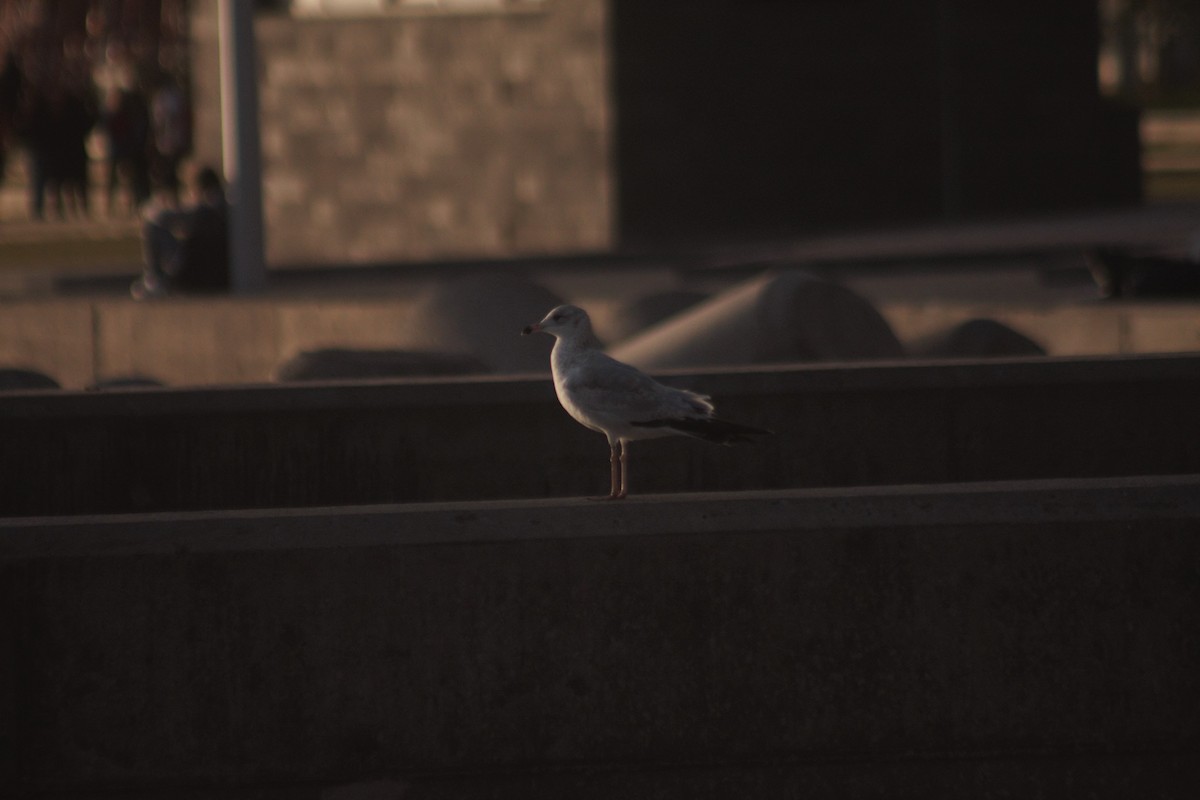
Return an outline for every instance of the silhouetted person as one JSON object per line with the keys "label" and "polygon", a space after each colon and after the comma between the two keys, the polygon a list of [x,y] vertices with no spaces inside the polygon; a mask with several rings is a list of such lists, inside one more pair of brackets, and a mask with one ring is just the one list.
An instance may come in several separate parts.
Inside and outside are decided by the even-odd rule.
{"label": "silhouetted person", "polygon": [[143,276],[132,284],[131,293],[136,300],[179,292],[212,292],[228,290],[230,278],[228,207],[220,177],[214,169],[205,166],[196,172],[192,188],[195,198],[194,203],[179,209],[160,209],[148,213],[142,230],[145,264]]}
{"label": "silhouetted person", "polygon": [[55,157],[57,146],[56,118],[60,107],[66,100],[60,89],[38,87],[31,92],[27,106],[24,110],[19,127],[19,133],[25,145],[28,165],[28,183],[30,215],[35,220],[43,219],[47,191],[55,189]]}
{"label": "silhouetted person", "polygon": [[51,167],[59,215],[65,216],[63,203],[73,215],[87,216],[89,208],[89,159],[87,151],[87,138],[96,122],[96,112],[87,91],[78,90],[66,94],[54,121],[55,129]]}
{"label": "silhouetted person", "polygon": [[150,105],[150,116],[152,135],[150,171],[156,190],[163,192],[175,203],[179,202],[180,181],[178,173],[180,164],[190,149],[190,128],[187,102],[183,92],[173,80],[167,78],[162,81],[151,96]]}
{"label": "silhouetted person", "polygon": [[86,140],[95,120],[90,101],[85,91],[72,92],[57,84],[51,84],[34,92],[25,114],[21,130],[29,157],[30,181],[30,208],[33,219],[43,218],[47,197],[60,218],[65,218],[69,212],[81,215],[87,214],[89,180]]}
{"label": "silhouetted person", "polygon": [[128,185],[133,209],[139,207],[150,197],[150,185],[148,155],[150,128],[149,112],[143,94],[129,90],[111,89],[105,97],[103,120],[108,146],[108,168],[106,194],[110,215],[119,183],[123,181]]}
{"label": "silhouetted person", "polygon": [[14,52],[10,48],[3,54],[3,64],[0,68],[0,187],[4,182],[8,154],[17,121],[23,87],[23,75]]}

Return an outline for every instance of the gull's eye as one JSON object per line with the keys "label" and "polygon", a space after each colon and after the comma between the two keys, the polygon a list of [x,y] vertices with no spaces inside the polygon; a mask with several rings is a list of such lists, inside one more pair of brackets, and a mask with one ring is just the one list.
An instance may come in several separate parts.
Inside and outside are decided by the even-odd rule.
{"label": "gull's eye", "polygon": [[564,315],[560,314],[555,314],[551,316],[551,321],[556,322],[561,321]]}

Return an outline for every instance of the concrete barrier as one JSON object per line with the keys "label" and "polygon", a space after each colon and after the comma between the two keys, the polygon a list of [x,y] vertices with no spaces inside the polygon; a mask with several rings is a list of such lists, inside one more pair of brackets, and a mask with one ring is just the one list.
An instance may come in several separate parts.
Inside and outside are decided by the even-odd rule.
{"label": "concrete barrier", "polygon": [[[494,377],[199,389],[137,389],[87,393],[5,393],[0,403],[0,516],[292,506],[593,495],[604,492],[609,480],[608,449],[602,437],[577,425],[561,410],[547,377]],[[1136,357],[1061,361],[1044,359],[835,367],[806,366],[716,373],[673,373],[664,379],[711,394],[724,416],[777,432],[756,444],[721,447],[683,438],[634,443],[631,466],[631,492],[723,491],[804,487],[1200,472],[1200,357]]]}
{"label": "concrete barrier", "polygon": [[904,350],[884,318],[870,303],[843,285],[794,269],[767,273],[699,304],[611,348],[612,356],[645,369],[704,368],[786,362],[872,360],[902,357]]}
{"label": "concrete barrier", "polygon": [[374,379],[419,376],[482,374],[490,372],[487,366],[472,356],[459,354],[389,349],[366,350],[339,348],[328,348],[312,351],[305,351],[280,365],[274,377],[277,381],[288,382]]}
{"label": "concrete barrier", "polygon": [[9,391],[55,389],[59,388],[57,381],[50,377],[37,371],[25,369],[0,366],[0,391]]}
{"label": "concrete barrier", "polygon": [[1200,779],[1200,655],[1194,632],[1200,613],[1200,476],[649,497],[622,504],[542,501],[0,521],[0,791],[4,796],[274,798],[353,797],[353,787],[390,787],[408,797],[504,798],[958,797],[1187,797]]}
{"label": "concrete barrier", "polygon": [[1022,333],[994,320],[983,318],[975,318],[952,326],[915,341],[906,342],[906,349],[909,354],[922,358],[967,358],[1026,357],[1047,355],[1043,347]]}
{"label": "concrete barrier", "polygon": [[[280,364],[302,352],[327,348],[375,349],[428,348],[428,336],[418,342],[411,335],[411,313],[422,281],[415,281],[401,289],[358,288],[359,296],[320,298],[289,296],[262,298],[168,298],[160,302],[139,304],[127,299],[69,299],[6,301],[0,314],[0,363],[42,371],[68,389],[81,389],[120,376],[150,375],[173,387],[270,381]],[[1200,315],[1197,303],[1178,301],[1131,301],[1057,305],[1035,302],[980,302],[902,299],[877,301],[876,307],[903,342],[919,340],[974,318],[988,317],[1024,333],[1057,357],[1193,352],[1200,349]],[[550,339],[534,342],[516,338],[520,356],[540,365]],[[586,291],[578,300],[597,312],[598,331],[607,336],[607,316],[616,316]],[[506,346],[511,320],[493,331]],[[640,283],[650,280],[642,273],[610,279]],[[653,274],[654,283],[668,287],[678,282]]]}
{"label": "concrete barrier", "polygon": [[61,385],[72,388],[82,388],[93,381],[96,371],[93,335],[96,324],[96,310],[88,302],[56,301],[4,302],[0,314],[0,365],[31,369],[48,375]]}
{"label": "concrete barrier", "polygon": [[504,275],[483,273],[435,283],[416,299],[410,309],[403,341],[406,347],[430,351],[465,355],[481,361],[493,372],[527,372],[547,368],[552,342],[546,337],[537,337],[537,341],[521,340],[518,335],[525,326],[540,319],[550,310],[563,302],[559,296],[538,284],[522,279]]}
{"label": "concrete barrier", "polygon": [[1049,355],[1058,357],[1123,354],[1188,353],[1200,350],[1200,316],[1196,303],[1181,301],[1100,301],[1084,304],[1015,304],[1010,302],[918,301],[899,300],[879,304],[880,311],[903,342],[917,341],[975,318],[993,319],[1026,335],[1041,345]]}
{"label": "concrete barrier", "polygon": [[[619,305],[608,317],[603,326],[595,328],[602,341],[611,344],[623,341],[710,298],[710,293],[677,289],[644,295]],[[597,318],[593,317],[593,323],[598,324]]]}

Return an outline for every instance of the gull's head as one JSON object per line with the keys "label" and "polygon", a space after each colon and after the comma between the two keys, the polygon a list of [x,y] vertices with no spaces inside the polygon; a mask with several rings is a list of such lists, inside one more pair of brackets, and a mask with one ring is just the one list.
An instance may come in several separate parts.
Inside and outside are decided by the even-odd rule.
{"label": "gull's head", "polygon": [[587,313],[581,308],[571,305],[560,305],[552,310],[539,322],[528,326],[523,330],[523,334],[529,334],[537,332],[543,332],[559,338],[575,338],[581,336],[590,337],[592,329],[590,320]]}

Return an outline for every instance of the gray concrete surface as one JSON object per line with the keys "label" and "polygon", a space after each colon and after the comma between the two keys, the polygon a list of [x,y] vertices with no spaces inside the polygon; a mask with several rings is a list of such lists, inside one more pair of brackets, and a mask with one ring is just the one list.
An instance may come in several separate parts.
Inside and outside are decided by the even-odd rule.
{"label": "gray concrete surface", "polygon": [[[93,393],[19,393],[0,396],[0,516],[595,495],[608,486],[608,452],[603,437],[578,425],[561,409],[547,377],[495,377],[183,390],[139,389]],[[754,444],[720,447],[680,437],[634,444],[631,450],[632,493],[733,490],[1200,472],[1200,416],[1194,412],[1200,389],[1200,357],[1191,356],[804,367],[663,375],[664,380],[711,394],[724,417],[777,432]]]}
{"label": "gray concrete surface", "polygon": [[405,798],[673,797],[1186,797],[1200,778],[1200,652],[1192,635],[1199,613],[1200,477],[1172,477],[647,497],[620,504],[567,500],[0,521],[0,784],[7,796],[271,798],[316,798],[337,787],[402,785]]}

